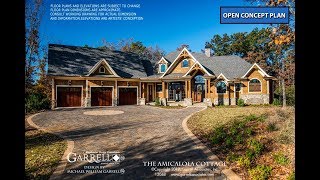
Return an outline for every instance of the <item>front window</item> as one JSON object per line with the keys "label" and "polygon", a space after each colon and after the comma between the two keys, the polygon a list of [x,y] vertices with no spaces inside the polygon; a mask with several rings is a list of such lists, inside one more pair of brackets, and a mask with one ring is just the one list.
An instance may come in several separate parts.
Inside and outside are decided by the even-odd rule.
{"label": "front window", "polygon": [[182,62],[182,67],[188,67],[189,65],[189,63],[187,59],[184,59]]}
{"label": "front window", "polygon": [[253,79],[249,81],[249,92],[261,92],[261,82],[257,79]]}
{"label": "front window", "polygon": [[163,73],[166,71],[166,65],[164,64],[160,64],[160,72]]}
{"label": "front window", "polygon": [[236,83],[235,85],[235,89],[237,92],[241,90],[241,83]]}
{"label": "front window", "polygon": [[105,73],[105,69],[102,65],[99,69],[99,73]]}
{"label": "front window", "polygon": [[226,83],[222,81],[219,81],[216,86],[217,88],[217,93],[226,93],[226,88],[227,90]]}
{"label": "front window", "polygon": [[162,92],[162,84],[157,84],[156,87],[156,92]]}
{"label": "front window", "polygon": [[205,83],[205,80],[202,75],[199,75],[195,76],[195,83]]}

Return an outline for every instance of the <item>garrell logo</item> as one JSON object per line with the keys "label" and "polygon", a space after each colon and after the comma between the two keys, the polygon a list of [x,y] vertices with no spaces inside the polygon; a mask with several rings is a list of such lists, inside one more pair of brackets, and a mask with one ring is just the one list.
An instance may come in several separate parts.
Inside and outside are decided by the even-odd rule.
{"label": "garrell logo", "polygon": [[86,152],[81,154],[73,153],[69,153],[67,156],[67,158],[68,162],[73,163],[79,161],[85,161],[91,163],[110,164],[118,164],[126,158],[119,152]]}

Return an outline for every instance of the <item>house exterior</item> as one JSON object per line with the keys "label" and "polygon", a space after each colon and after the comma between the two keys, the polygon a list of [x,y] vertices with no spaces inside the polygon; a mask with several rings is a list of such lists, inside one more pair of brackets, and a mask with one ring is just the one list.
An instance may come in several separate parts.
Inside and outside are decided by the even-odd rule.
{"label": "house exterior", "polygon": [[205,53],[190,52],[185,48],[180,51],[174,51],[161,58],[158,62],[153,62],[147,59],[144,59],[133,53],[94,48],[49,44],[48,61],[48,75],[51,79],[52,85],[52,108],[61,107],[80,107],[103,106],[132,105],[142,105],[155,101],[157,97],[164,106],[174,102],[186,106],[199,102],[206,102],[209,106],[222,104],[227,105],[236,105],[238,99],[241,98],[248,104],[268,104],[272,102],[273,82],[275,78],[269,75],[257,64],[251,64],[237,56],[212,56],[209,49],[205,49]]}

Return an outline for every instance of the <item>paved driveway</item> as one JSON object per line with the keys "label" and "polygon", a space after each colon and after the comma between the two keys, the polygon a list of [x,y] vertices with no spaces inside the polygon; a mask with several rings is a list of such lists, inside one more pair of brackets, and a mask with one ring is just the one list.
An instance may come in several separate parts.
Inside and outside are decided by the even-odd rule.
{"label": "paved driveway", "polygon": [[[138,177],[151,178],[156,175],[150,168],[143,165],[143,161],[187,161],[193,162],[202,161],[208,161],[206,155],[200,150],[196,148],[192,140],[182,128],[182,122],[189,114],[200,110],[204,107],[192,107],[180,109],[165,109],[147,106],[121,106],[109,108],[77,109],[64,109],[45,112],[38,115],[32,119],[34,123],[41,127],[61,134],[74,141],[74,147],[73,152],[80,154],[86,151],[121,151],[126,158],[118,165],[111,166],[110,169],[125,169],[124,175],[114,174],[76,174],[64,173],[61,179],[98,179],[115,178],[120,177],[136,179]],[[123,114],[98,116],[86,115],[83,113],[87,111],[105,110],[123,110]],[[76,162],[76,163],[67,163],[66,170],[75,169],[83,169],[83,165],[93,165]]]}

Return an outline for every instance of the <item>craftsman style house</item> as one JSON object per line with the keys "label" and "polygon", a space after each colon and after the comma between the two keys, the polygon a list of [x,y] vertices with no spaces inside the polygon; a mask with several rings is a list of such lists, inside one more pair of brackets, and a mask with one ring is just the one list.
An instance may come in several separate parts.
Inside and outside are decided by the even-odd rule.
{"label": "craftsman style house", "polygon": [[205,49],[205,53],[190,52],[185,48],[180,51],[171,52],[157,62],[153,62],[147,59],[143,59],[136,54],[132,53],[93,48],[62,45],[50,44],[48,58],[48,75],[52,80],[52,108],[59,107],[77,107],[131,105],[143,105],[155,101],[158,97],[163,105],[170,105],[170,103],[180,103],[181,105],[188,106],[198,102],[204,102],[210,106],[219,104],[230,105],[235,105],[240,97],[248,104],[267,104],[272,102],[273,81],[276,79],[269,75],[257,64],[251,64],[237,56],[212,56],[209,49]]}

